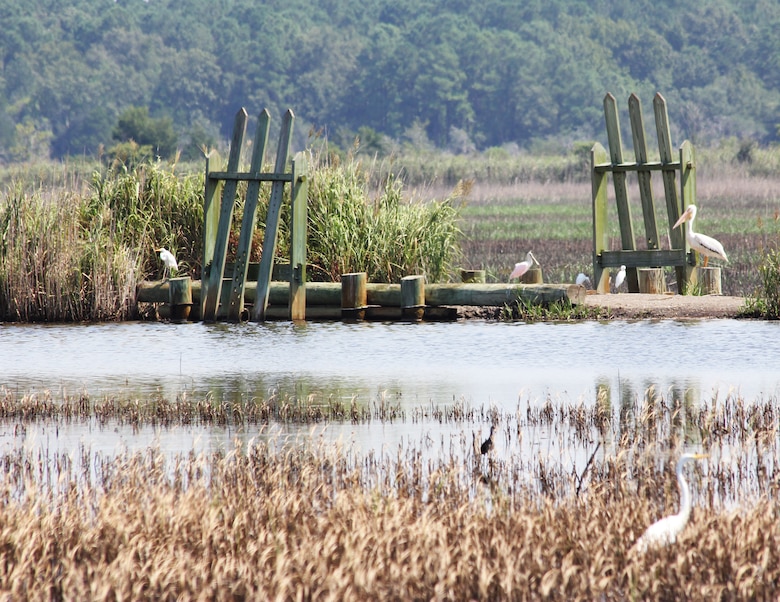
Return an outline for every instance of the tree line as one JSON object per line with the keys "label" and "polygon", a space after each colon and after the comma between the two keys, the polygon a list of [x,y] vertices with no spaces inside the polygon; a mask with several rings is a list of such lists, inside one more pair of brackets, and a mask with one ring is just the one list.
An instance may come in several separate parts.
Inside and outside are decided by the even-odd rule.
{"label": "tree line", "polygon": [[288,107],[296,112],[298,145],[314,134],[326,137],[330,144],[346,149],[358,138],[363,151],[385,154],[407,145],[466,153],[496,147],[527,148],[542,144],[559,147],[604,137],[602,98],[610,91],[623,103],[632,91],[648,102],[657,91],[667,98],[675,136],[706,144],[728,136],[767,144],[778,140],[780,93],[780,4],[773,0],[710,0],[696,3],[665,0],[636,0],[631,3],[584,0],[358,0],[187,0],[0,0],[0,160],[7,162],[139,151],[165,156],[178,150],[186,159],[229,137],[234,114],[243,105],[252,115],[267,107],[277,122]]}

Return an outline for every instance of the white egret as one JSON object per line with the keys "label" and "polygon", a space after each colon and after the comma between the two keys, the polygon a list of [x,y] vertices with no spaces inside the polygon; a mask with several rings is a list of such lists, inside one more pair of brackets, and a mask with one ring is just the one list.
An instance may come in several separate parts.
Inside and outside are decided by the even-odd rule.
{"label": "white egret", "polygon": [[589,277],[585,274],[583,273],[579,273],[575,281],[576,284],[582,286],[590,286],[591,282]]}
{"label": "white egret", "polygon": [[675,543],[677,537],[682,531],[689,520],[691,509],[691,498],[689,486],[683,474],[683,467],[689,461],[707,458],[708,456],[704,454],[685,453],[679,458],[676,468],[676,472],[680,493],[680,509],[678,513],[661,519],[649,526],[644,533],[635,543],[631,551],[642,553],[653,547],[663,546]]}
{"label": "white egret", "polygon": [[701,254],[704,258],[704,267],[706,267],[708,262],[709,257],[715,257],[728,262],[728,259],[721,243],[713,238],[693,231],[693,224],[697,211],[696,205],[689,205],[674,225],[672,229],[676,228],[684,222],[688,222],[686,232],[686,238],[689,245],[693,250]]}
{"label": "white egret", "polygon": [[166,248],[162,247],[163,248],[155,249],[155,252],[159,252],[159,259],[163,262],[164,268],[164,275],[166,271],[173,274],[178,270],[178,266],[177,261],[174,255],[169,251]]}
{"label": "white egret", "polygon": [[620,269],[615,278],[615,290],[617,291],[621,286],[625,280],[626,276],[626,265],[621,265]]}
{"label": "white egret", "polygon": [[510,274],[509,278],[510,282],[513,278],[519,278],[523,275],[537,262],[531,251],[526,254],[525,260],[521,262],[516,263],[513,270]]}

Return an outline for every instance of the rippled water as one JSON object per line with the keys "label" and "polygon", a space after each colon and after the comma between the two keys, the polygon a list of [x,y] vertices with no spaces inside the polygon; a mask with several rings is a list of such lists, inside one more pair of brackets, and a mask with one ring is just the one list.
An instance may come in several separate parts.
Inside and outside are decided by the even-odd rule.
{"label": "rippled water", "polygon": [[[667,389],[689,390],[704,400],[737,392],[747,400],[776,396],[780,387],[780,323],[759,321],[704,320],[700,321],[628,321],[526,324],[473,321],[450,323],[352,323],[330,322],[246,324],[198,324],[129,323],[90,325],[0,325],[0,385],[21,394],[49,389],[54,393],[143,397],[157,392],[172,397],[185,391],[190,396],[210,394],[218,399],[265,399],[273,389],[286,394],[323,396],[334,395],[369,403],[384,395],[408,409],[425,405],[446,405],[458,401],[513,412],[520,404],[538,404],[548,397],[565,402],[594,402],[598,386],[607,386],[614,394],[640,397],[651,384],[663,395]],[[26,434],[24,439],[65,446],[88,438],[98,446],[161,444],[186,450],[198,446],[208,450],[239,434],[246,438],[268,435],[260,432],[238,433],[211,428],[135,432],[119,429],[107,435],[94,426],[43,426]],[[409,437],[430,438],[445,446],[447,437],[464,436],[432,425],[374,425],[329,425],[329,436],[392,445]],[[9,424],[0,437],[12,438]]]}

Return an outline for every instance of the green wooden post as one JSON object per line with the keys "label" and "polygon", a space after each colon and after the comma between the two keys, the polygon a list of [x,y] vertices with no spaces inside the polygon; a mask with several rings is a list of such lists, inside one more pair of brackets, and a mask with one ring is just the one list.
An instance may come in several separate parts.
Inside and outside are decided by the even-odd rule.
{"label": "green wooden post", "polygon": [[659,249],[659,237],[656,219],[651,180],[651,174],[649,170],[643,170],[642,166],[648,163],[648,154],[640,100],[635,93],[629,97],[629,112],[632,130],[633,145],[638,169],[637,174],[645,228],[647,245],[647,249]]}
{"label": "green wooden post", "polygon": [[244,287],[247,275],[252,240],[255,229],[258,201],[261,182],[259,177],[262,170],[270,123],[270,114],[266,108],[259,116],[253,144],[253,150],[249,174],[259,179],[252,179],[248,182],[244,210],[235,261],[228,308],[228,319],[232,321],[239,321],[244,308]]}
{"label": "green wooden post", "polygon": [[305,320],[306,298],[305,286],[306,282],[306,268],[307,258],[306,254],[307,238],[308,190],[308,166],[307,155],[303,152],[299,152],[294,156],[292,165],[291,204],[291,250],[290,261],[291,265],[290,282],[289,308],[291,320]]}
{"label": "green wooden post", "polygon": [[[216,240],[219,214],[219,203],[213,201],[218,197],[217,192],[220,186],[220,180],[209,178],[210,162],[210,156],[206,155],[205,176],[204,211],[203,238],[203,256],[202,260],[203,272],[201,278],[205,281],[207,277],[206,271],[213,262],[215,244]],[[205,296],[201,297],[201,314],[202,316],[203,303]]]}
{"label": "green wooden post", "polygon": [[[232,221],[233,210],[238,181],[234,179],[228,179],[224,185],[219,214],[219,221],[212,262],[209,266],[204,265],[204,269],[208,267],[207,291],[202,302],[202,321],[215,321],[219,307],[221,290],[227,251],[227,243]],[[247,114],[246,110],[242,108],[236,114],[227,171],[233,173],[238,171],[242,146],[246,128]]]}
{"label": "green wooden post", "polygon": [[609,292],[609,271],[602,268],[599,259],[600,254],[609,248],[609,243],[607,233],[607,221],[608,193],[607,189],[608,175],[607,171],[597,172],[595,167],[609,162],[609,156],[605,148],[599,143],[595,143],[591,150],[592,197],[594,253],[593,257],[594,277],[594,288],[602,294]]}
{"label": "green wooden post", "polygon": [[[616,199],[621,236],[621,245],[623,250],[636,250],[630,206],[628,200],[625,171],[614,171],[612,175]],[[604,107],[611,161],[613,165],[623,165],[623,158],[622,141],[619,124],[616,100],[612,94],[606,94],[604,101]],[[638,292],[638,280],[635,266],[627,269],[627,284],[630,292]]]}
{"label": "green wooden post", "polygon": [[[680,148],[681,182],[681,214],[690,205],[696,203],[696,195],[695,158],[693,145],[687,140],[683,142]],[[696,257],[695,252],[691,250],[684,235],[681,232],[684,243],[685,254],[688,259],[688,264],[685,268],[686,275],[684,288],[682,291],[685,295],[690,293],[695,275]],[[682,231],[685,227],[684,225],[677,228]]]}
{"label": "green wooden post", "polygon": [[[272,184],[265,229],[262,252],[258,275],[257,292],[254,308],[254,321],[264,321],[268,301],[269,285],[272,277],[273,261],[276,249],[278,227],[284,189],[284,180],[274,180]],[[283,173],[288,160],[294,119],[293,111],[288,109],[284,116],[280,134],[275,166],[275,174]]]}
{"label": "green wooden post", "polygon": [[[681,213],[677,194],[676,169],[663,169],[662,174],[667,208],[669,237],[671,249],[680,249],[683,257],[687,251],[683,228],[672,229],[672,225],[679,219]],[[657,92],[653,101],[659,151],[660,161],[663,166],[672,166],[675,161],[673,154],[666,101],[661,94]],[[687,286],[687,271],[684,265],[675,267],[676,278],[678,283],[678,289],[682,292]]]}

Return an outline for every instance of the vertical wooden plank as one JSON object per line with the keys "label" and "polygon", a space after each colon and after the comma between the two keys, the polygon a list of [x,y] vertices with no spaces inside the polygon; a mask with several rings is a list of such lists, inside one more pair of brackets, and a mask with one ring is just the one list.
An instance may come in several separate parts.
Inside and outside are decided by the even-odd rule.
{"label": "vertical wooden plank", "polygon": [[[682,255],[688,254],[683,229],[672,229],[672,225],[678,220],[681,213],[677,191],[676,170],[663,170],[662,174],[667,208],[670,249],[679,249]],[[672,150],[672,146],[667,107],[665,98],[658,92],[653,100],[660,160],[663,165],[673,163],[675,158]],[[689,273],[685,266],[679,266],[674,268],[679,291],[681,292],[687,288]]]}
{"label": "vertical wooden plank", "polygon": [[591,150],[592,201],[593,217],[593,237],[594,245],[593,262],[594,278],[593,282],[595,289],[604,294],[609,293],[609,271],[602,268],[600,262],[601,253],[609,248],[607,232],[607,221],[608,193],[607,188],[608,176],[607,172],[597,173],[594,166],[609,162],[609,156],[605,148],[599,143],[595,143]]}
{"label": "vertical wooden plank", "polygon": [[291,262],[289,308],[291,320],[305,320],[306,296],[305,292],[307,253],[308,185],[308,166],[307,155],[303,152],[299,152],[294,156],[292,165],[291,214]]}
{"label": "vertical wooden plank", "polygon": [[[690,141],[685,140],[680,148],[681,182],[680,186],[681,192],[681,210],[683,213],[689,205],[696,203],[696,192],[695,161],[694,148]],[[688,258],[688,263],[690,267],[686,266],[686,272],[685,285],[682,287],[684,294],[689,294],[691,287],[689,281],[696,262],[695,252],[692,252],[683,234],[685,254]],[[682,226],[677,229],[683,231],[685,226]]]}
{"label": "vertical wooden plank", "polygon": [[[227,251],[227,244],[231,225],[237,187],[237,180],[228,180],[223,187],[217,235],[214,248],[213,259],[210,266],[203,266],[209,268],[206,293],[202,308],[202,321],[215,321],[219,305],[222,281]],[[236,114],[227,171],[232,172],[238,172],[242,146],[246,128],[247,114],[246,109],[242,108]]]}
{"label": "vertical wooden plank", "polygon": [[[277,240],[278,227],[284,189],[284,181],[274,181],[272,184],[265,229],[262,252],[258,275],[257,290],[254,308],[254,321],[264,321],[268,302],[269,286],[271,279]],[[275,174],[283,174],[288,160],[291,141],[294,116],[292,110],[288,109],[284,115],[278,144],[275,168]]]}
{"label": "vertical wooden plank", "polygon": [[640,99],[636,94],[631,94],[628,101],[634,151],[638,168],[637,174],[645,228],[647,245],[647,249],[659,249],[659,237],[655,212],[650,171],[641,169],[641,165],[648,163],[648,153]]}
{"label": "vertical wooden plank", "polygon": [[219,203],[215,202],[220,180],[209,178],[210,166],[210,156],[206,155],[205,178],[204,209],[202,267],[201,281],[204,286],[203,293],[200,300],[200,315],[203,316],[203,310],[207,288],[207,282],[206,267],[213,263],[214,251],[217,233],[219,213]]}
{"label": "vertical wooden plank", "polygon": [[[251,180],[248,184],[234,268],[227,314],[230,321],[239,321],[244,308],[244,290],[248,267],[252,240],[255,228],[259,193],[261,182],[257,180]],[[253,145],[253,150],[250,168],[250,174],[259,175],[262,170],[268,136],[270,120],[269,112],[266,108],[259,114]]]}
{"label": "vertical wooden plank", "polygon": [[[621,236],[621,245],[623,250],[636,250],[635,240],[630,206],[628,200],[626,181],[627,174],[623,172],[613,172],[613,179]],[[604,108],[610,155],[610,159],[613,164],[623,164],[623,155],[622,144],[616,100],[612,94],[606,94],[604,101]],[[638,292],[638,282],[636,268],[629,267],[627,274],[628,287],[630,292]]]}
{"label": "vertical wooden plank", "polygon": [[[673,249],[682,249],[685,243],[684,234],[680,229],[672,230],[671,226],[680,218],[680,205],[678,201],[676,177],[676,170],[663,170],[662,174],[666,201],[670,242]],[[667,165],[674,162],[675,158],[672,147],[666,102],[661,94],[657,93],[653,101],[660,159],[661,163]]]}

